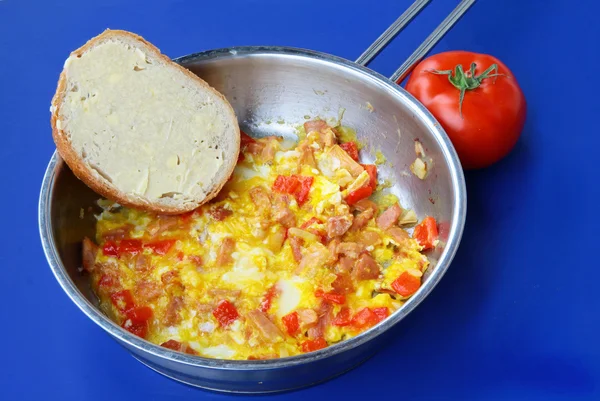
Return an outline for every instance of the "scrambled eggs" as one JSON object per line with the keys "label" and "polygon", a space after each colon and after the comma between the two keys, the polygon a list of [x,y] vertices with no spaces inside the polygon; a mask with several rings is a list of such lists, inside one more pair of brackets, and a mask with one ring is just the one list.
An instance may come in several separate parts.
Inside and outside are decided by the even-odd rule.
{"label": "scrambled eggs", "polygon": [[422,251],[435,246],[437,234],[435,220],[418,226],[412,239],[401,226],[416,223],[414,212],[402,209],[394,196],[377,194],[378,204],[368,199],[378,188],[376,166],[358,163],[359,146],[353,141],[338,143],[348,129],[331,127],[321,120],[306,122],[300,142],[289,147],[277,137],[255,139],[242,133],[242,152],[234,173],[217,198],[193,212],[177,216],[157,216],[101,201],[104,211],[98,218],[95,242],[86,238],[83,245],[83,265],[91,276],[93,288],[105,313],[124,328],[149,341],[181,352],[221,359],[260,359],[286,357],[316,350],[356,335],[385,319],[418,289],[428,262]]}

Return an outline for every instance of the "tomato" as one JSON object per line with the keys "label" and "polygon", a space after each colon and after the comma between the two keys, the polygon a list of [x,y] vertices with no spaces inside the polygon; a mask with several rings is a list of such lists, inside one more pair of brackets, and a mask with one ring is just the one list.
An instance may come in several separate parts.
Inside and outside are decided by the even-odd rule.
{"label": "tomato", "polygon": [[131,292],[128,290],[121,290],[110,295],[111,301],[116,308],[121,312],[124,313],[134,307],[134,301]]}
{"label": "tomato", "polygon": [[241,136],[240,139],[241,148],[243,149],[249,144],[254,143],[257,141],[256,140],[245,133],[246,132],[240,131]]}
{"label": "tomato", "polygon": [[273,190],[277,192],[289,194],[294,194],[299,187],[300,183],[296,175],[289,176],[285,176],[279,175],[276,179],[273,186]]}
{"label": "tomato", "polygon": [[135,255],[142,251],[142,244],[141,240],[133,239],[125,239],[120,242],[118,246],[118,252],[119,256],[126,253],[128,254]]}
{"label": "tomato", "polygon": [[370,177],[369,186],[370,187],[375,191],[375,190],[377,186],[377,166],[375,165],[361,164],[361,165],[368,173]]}
{"label": "tomato", "polygon": [[179,261],[183,261],[184,257],[185,257],[184,253],[180,251],[180,252],[177,253],[177,258]]}
{"label": "tomato", "polygon": [[367,307],[361,309],[352,317],[351,324],[357,328],[361,329],[368,328],[377,324],[380,320],[379,316],[373,312],[374,311]]}
{"label": "tomato", "polygon": [[318,350],[327,347],[327,343],[324,338],[320,337],[319,337],[315,339],[310,339],[305,341],[301,343],[301,347],[303,352],[310,352]]}
{"label": "tomato", "polygon": [[118,256],[119,254],[118,248],[114,241],[106,241],[102,249],[104,255],[109,256]]}
{"label": "tomato", "polygon": [[272,285],[267,291],[267,292],[263,298],[260,305],[260,310],[265,313],[268,312],[271,306],[273,298],[277,295],[278,292],[276,287]]}
{"label": "tomato", "polygon": [[350,309],[347,307],[343,307],[338,313],[332,321],[332,325],[337,326],[346,326],[350,324],[351,323],[350,314]]}
{"label": "tomato", "polygon": [[356,143],[354,142],[346,142],[339,145],[353,160],[357,161],[359,160],[358,147]]}
{"label": "tomato", "polygon": [[438,231],[436,222],[433,217],[428,216],[420,223],[415,227],[413,233],[413,237],[423,248],[423,250],[427,250],[431,249],[435,247],[438,236]]}
{"label": "tomato", "polygon": [[217,305],[217,306],[213,311],[213,315],[217,320],[222,327],[227,327],[236,320],[239,316],[237,310],[233,304],[227,300],[221,300]]}
{"label": "tomato", "polygon": [[373,193],[373,189],[369,184],[349,193],[345,199],[348,205],[352,205],[363,199],[368,198]]}
{"label": "tomato", "polygon": [[127,319],[121,326],[133,334],[138,336],[142,338],[145,338],[147,334],[148,328],[148,327],[147,323],[135,323],[133,322],[129,319]]}
{"label": "tomato", "polygon": [[161,344],[159,344],[163,347],[173,350],[178,351],[182,348],[182,344],[180,342],[171,339]]}
{"label": "tomato", "polygon": [[378,317],[379,321],[381,321],[387,318],[390,314],[389,309],[386,307],[380,307],[376,308],[373,308],[373,313]]}
{"label": "tomato", "polygon": [[326,294],[323,290],[319,289],[318,288],[315,292],[315,296],[318,298],[323,298],[323,300],[330,303],[343,304],[347,301],[345,295],[332,292],[327,292]]}
{"label": "tomato", "polygon": [[392,282],[391,286],[393,290],[402,296],[406,297],[411,295],[417,291],[420,288],[421,282],[419,277],[414,276],[407,272],[403,272],[397,279]]}
{"label": "tomato", "polygon": [[314,180],[314,177],[310,176],[303,176],[297,175],[285,176],[279,175],[276,179],[273,185],[273,191],[294,195],[299,205],[302,206],[307,201],[310,190]]}
{"label": "tomato", "polygon": [[107,274],[103,274],[105,275],[102,275],[98,282],[98,285],[99,289],[104,288],[109,289],[118,286],[119,282],[118,278],[113,275]]}
{"label": "tomato", "polygon": [[524,126],[526,115],[526,101],[523,93],[512,72],[499,60],[491,56],[464,51],[452,51],[433,55],[417,65],[407,82],[406,89],[412,94],[435,116],[451,139],[465,170],[486,167],[500,160],[510,152],[516,143]]}
{"label": "tomato", "polygon": [[287,333],[292,336],[294,336],[298,333],[299,327],[299,320],[298,313],[296,312],[292,312],[282,317],[282,321],[286,328]]}
{"label": "tomato", "polygon": [[173,239],[168,239],[170,240],[164,240],[151,242],[144,245],[144,247],[149,248],[155,253],[159,255],[166,255],[175,243],[177,241]]}
{"label": "tomato", "polygon": [[128,310],[126,313],[127,318],[131,320],[134,323],[143,323],[147,322],[151,319],[153,315],[153,309],[147,306],[141,306],[139,307],[134,307]]}

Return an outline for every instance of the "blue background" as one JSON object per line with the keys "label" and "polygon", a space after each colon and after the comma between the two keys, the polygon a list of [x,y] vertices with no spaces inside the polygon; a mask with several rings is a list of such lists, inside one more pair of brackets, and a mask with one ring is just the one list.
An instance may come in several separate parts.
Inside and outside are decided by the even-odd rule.
{"label": "blue background", "polygon": [[[395,329],[395,339],[366,364],[321,386],[269,398],[292,400],[335,398],[346,391],[360,399],[387,398],[412,400],[600,400],[599,234],[598,129],[600,74],[598,6],[595,1],[480,0],[434,50],[464,49],[490,53],[505,61],[520,82],[528,101],[528,118],[521,140],[510,156],[492,168],[467,174],[469,216],[459,253],[444,279],[427,300]],[[1,355],[0,400],[35,400],[59,397],[63,400],[188,400],[222,400],[234,398],[187,387],[158,375],[138,363],[72,304],[52,276],[41,250],[37,227],[36,208],[43,171],[53,151],[48,109],[62,65],[70,52],[107,27],[131,30],[144,36],[172,57],[207,49],[239,45],[282,45],[308,48],[354,59],[410,4],[410,0],[362,1],[214,1],[145,1],[139,2],[54,0],[50,1],[0,0],[0,169],[4,193],[0,200],[3,212],[1,249],[0,332]],[[370,66],[388,76],[458,2],[437,0]]]}

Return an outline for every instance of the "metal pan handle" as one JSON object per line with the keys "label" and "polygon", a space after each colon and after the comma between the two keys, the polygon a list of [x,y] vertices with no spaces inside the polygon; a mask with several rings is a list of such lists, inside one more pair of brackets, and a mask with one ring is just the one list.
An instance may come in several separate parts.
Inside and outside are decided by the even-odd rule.
{"label": "metal pan handle", "polygon": [[[395,82],[400,83],[408,76],[413,69],[461,18],[475,2],[477,0],[462,0],[459,4],[442,22],[409,57],[392,75],[389,79]],[[430,0],[416,0],[373,44],[366,49],[363,53],[355,62],[366,67],[413,19],[429,4]]]}

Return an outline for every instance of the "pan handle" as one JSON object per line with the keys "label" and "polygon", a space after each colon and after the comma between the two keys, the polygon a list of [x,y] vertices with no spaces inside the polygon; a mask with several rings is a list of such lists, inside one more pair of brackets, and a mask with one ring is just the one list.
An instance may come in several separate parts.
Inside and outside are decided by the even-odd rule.
{"label": "pan handle", "polygon": [[[461,18],[475,2],[477,0],[462,0],[459,4],[425,40],[391,76],[389,80],[400,83],[408,76],[413,69]],[[429,4],[430,0],[416,0],[373,44],[366,49],[363,53],[356,61],[356,63],[366,66],[399,34],[408,24],[415,17]]]}

